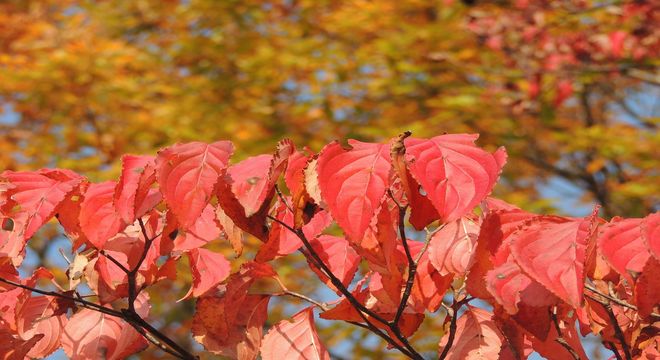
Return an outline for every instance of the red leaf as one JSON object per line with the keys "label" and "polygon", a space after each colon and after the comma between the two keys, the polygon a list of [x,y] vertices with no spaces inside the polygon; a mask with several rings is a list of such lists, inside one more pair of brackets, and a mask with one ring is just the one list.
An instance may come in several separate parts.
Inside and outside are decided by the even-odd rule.
{"label": "red leaf", "polygon": [[[333,274],[339,278],[344,286],[348,286],[351,282],[356,272],[361,259],[359,255],[353,249],[345,238],[328,235],[323,235],[310,241],[311,246],[321,259],[323,263],[327,265]],[[333,290],[337,291],[326,276],[308,259],[311,268],[319,277],[324,282]]]}
{"label": "red leaf", "polygon": [[618,221],[613,221],[604,226],[599,235],[598,242],[598,247],[601,253],[612,267],[627,280],[630,285],[634,285],[634,280],[629,271],[636,273],[640,273],[650,256],[643,241],[641,227],[642,219],[625,219]]}
{"label": "red leaf", "polygon": [[[8,181],[11,185],[4,185],[0,191],[3,205],[0,209],[0,217],[4,219],[3,227],[0,231],[0,257],[10,257],[16,266],[21,264],[22,258],[21,254],[27,241],[47,222],[52,218],[57,207],[65,198],[81,181],[80,177],[69,179],[55,180],[43,174],[57,170],[42,170],[38,172],[21,172],[5,171],[0,176],[0,181]],[[5,228],[7,224],[5,218],[11,219],[11,226]]]}
{"label": "red leaf", "polygon": [[[161,199],[161,194],[155,191],[153,196],[148,196],[151,185],[155,182],[155,158],[152,156],[144,156],[124,155],[122,158],[122,171],[120,179],[117,184],[114,196],[114,204],[120,216],[125,223],[133,223],[136,219],[145,214],[137,212],[144,207],[144,213],[154,207]],[[145,207],[145,199],[147,203]]]}
{"label": "red leaf", "polygon": [[511,235],[511,250],[515,260],[530,277],[537,281],[560,298],[575,308],[579,308],[581,304],[585,277],[584,266],[586,245],[596,229],[596,213],[584,219],[576,219],[551,216],[540,216],[526,222],[521,229]]}
{"label": "red leaf", "polygon": [[304,170],[310,157],[303,152],[299,151],[295,151],[289,158],[288,161],[288,165],[285,174],[285,182],[289,190],[289,193],[293,195],[297,194],[304,186]]}
{"label": "red leaf", "polygon": [[514,210],[493,210],[488,212],[482,222],[472,265],[470,268],[466,281],[466,287],[469,293],[480,298],[485,299],[491,298],[491,294],[490,289],[487,289],[487,283],[485,279],[487,273],[494,268],[494,257],[505,238],[515,231],[526,220],[536,216],[535,214],[525,212],[521,210],[512,209]]}
{"label": "red leaf", "polygon": [[60,339],[63,328],[67,322],[67,318],[63,315],[55,316],[56,304],[54,298],[45,296],[38,296],[34,297],[29,297],[25,302],[21,302],[16,309],[17,317],[17,331],[21,337],[26,340],[30,339],[39,334],[44,335],[41,339],[35,343],[28,353],[29,357],[40,358],[45,357],[60,347]]}
{"label": "red leaf", "polygon": [[660,262],[660,212],[656,212],[647,216],[643,221],[641,225],[642,227],[642,233],[644,241],[650,253]]}
{"label": "red leaf", "polygon": [[[467,310],[457,321],[455,337],[446,359],[450,360],[457,359],[499,359],[499,354],[505,339],[503,335],[493,320],[493,314],[485,310],[469,306]],[[448,334],[446,334],[440,342],[440,353],[448,342]]]}
{"label": "red leaf", "polygon": [[[103,249],[106,241],[124,229],[128,224],[123,221],[113,204],[114,192],[117,183],[113,181],[108,181],[100,183],[90,184],[84,195],[84,198],[81,204],[79,220],[81,229],[89,241],[98,249]],[[103,227],[98,225],[103,223]]]}
{"label": "red leaf", "polygon": [[[210,352],[228,357],[248,360],[252,360],[257,358],[261,344],[263,332],[263,325],[267,319],[267,309],[270,296],[262,295],[244,295],[239,303],[230,303],[221,297],[202,297],[197,300],[196,310],[193,320],[192,330],[195,340],[201,343]],[[236,316],[229,321],[225,314],[230,311],[237,311]]]}
{"label": "red leaf", "polygon": [[[506,152],[502,148],[492,155],[473,145],[479,135],[456,134],[438,136],[429,140],[410,138],[405,139],[406,157],[410,172],[415,179],[422,187],[438,212],[443,222],[450,222],[458,219],[468,213],[491,192],[506,160]],[[413,208],[417,205],[411,202]]]}
{"label": "red leaf", "polygon": [[[109,360],[122,359],[146,348],[147,342],[134,328],[121,319],[89,309],[82,309],[71,317],[65,327],[61,339],[62,347],[71,360],[83,359],[88,360],[103,358]],[[146,317],[150,308],[144,297],[139,297],[135,308],[140,316]]]}
{"label": "red leaf", "polygon": [[[298,236],[276,222],[273,222],[268,241],[260,247],[256,257],[257,262],[266,262],[293,253],[303,245],[302,242]],[[311,240],[319,236],[323,230],[331,224],[332,219],[326,211],[322,210],[314,215],[310,221],[302,227],[303,232],[306,238]],[[284,204],[280,204],[277,214],[277,219],[292,227],[294,226],[293,215]]]}
{"label": "red leaf", "polygon": [[317,166],[318,181],[323,199],[333,217],[352,241],[357,241],[363,237],[373,218],[378,212],[381,201],[390,183],[391,166],[390,162],[389,145],[385,144],[365,143],[350,139],[351,150],[344,150],[339,143],[334,142],[324,147],[319,156]]}
{"label": "red leaf", "polygon": [[0,327],[0,337],[3,341],[0,341],[0,359],[7,360],[26,360],[27,355],[36,343],[40,341],[43,336],[42,333],[28,340],[24,340],[13,336],[12,331],[3,327]]}
{"label": "red leaf", "polygon": [[231,271],[230,264],[223,255],[203,248],[191,250],[188,254],[193,278],[193,284],[187,294],[181,300],[191,297],[199,297],[226,279]]}
{"label": "red leaf", "polygon": [[[220,229],[216,221],[216,216],[215,209],[211,204],[207,204],[203,211],[191,227],[186,230],[181,230],[177,232],[177,235],[173,241],[173,251],[185,251],[195,249],[204,246],[209,242],[216,239],[220,236]],[[168,233],[169,228],[164,233]]]}
{"label": "red leaf", "polygon": [[[431,312],[435,312],[439,308],[445,293],[452,283],[453,276],[449,275],[442,276],[432,265],[429,260],[428,252],[425,252],[419,260],[410,298],[414,305],[415,312],[423,313],[425,309]],[[412,241],[407,241],[414,260],[423,247],[423,243]],[[402,245],[398,250],[403,254]]]}
{"label": "red leaf", "polygon": [[229,158],[233,150],[233,145],[227,141],[220,141],[210,144],[195,142],[174,145],[160,151],[156,160],[157,178],[162,194],[169,208],[175,215],[182,229],[189,229],[200,215],[210,200],[215,186],[219,179],[225,172]]}
{"label": "red leaf", "polygon": [[462,276],[466,273],[471,264],[473,254],[480,228],[480,224],[474,219],[463,217],[453,222],[445,224],[445,227],[434,234],[430,241],[428,249],[429,259],[434,267],[438,270],[441,275],[446,275],[451,273]]}
{"label": "red leaf", "polygon": [[313,359],[319,359],[330,360],[330,355],[320,341],[314,324],[313,311],[311,307],[303,310],[292,317],[292,322],[285,320],[281,321],[272,327],[264,337],[261,349],[262,358],[265,360],[298,359],[302,360]]}
{"label": "red leaf", "polygon": [[235,253],[237,257],[241,255],[243,250],[243,240],[244,236],[243,232],[232,220],[223,210],[219,205],[216,209],[216,218],[225,236],[229,241],[231,246]]}
{"label": "red leaf", "polygon": [[[290,140],[282,140],[278,145],[275,155],[270,158],[268,172],[264,174],[265,161],[258,157],[249,159],[230,168],[228,176],[218,183],[216,190],[218,201],[223,213],[238,227],[265,242],[268,237],[268,229],[264,226],[270,207],[270,203],[275,191],[275,185],[280,175],[284,170],[290,154],[295,150]],[[255,187],[249,183],[254,182]],[[238,193],[235,193],[235,186]]]}
{"label": "red leaf", "polygon": [[634,300],[639,310],[639,315],[644,318],[654,311],[654,309],[660,309],[660,275],[660,261],[654,258],[651,258],[643,269],[635,285]]}
{"label": "red leaf", "polygon": [[196,313],[193,318],[192,331],[195,340],[201,343],[208,351],[229,357],[250,360],[255,359],[258,355],[262,339],[262,327],[267,318],[267,309],[270,296],[264,295],[248,295],[249,288],[254,281],[260,278],[277,276],[270,265],[251,262],[243,265],[238,273],[232,275],[226,286],[220,285],[218,294],[208,294],[197,299]]}

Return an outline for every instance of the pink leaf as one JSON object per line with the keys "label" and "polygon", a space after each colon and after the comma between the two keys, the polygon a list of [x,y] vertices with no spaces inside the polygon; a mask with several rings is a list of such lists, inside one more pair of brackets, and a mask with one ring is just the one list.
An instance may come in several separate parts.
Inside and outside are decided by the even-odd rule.
{"label": "pink leaf", "polygon": [[183,251],[195,249],[201,247],[220,236],[220,229],[216,222],[216,217],[215,208],[210,204],[208,204],[195,222],[186,230],[179,231],[174,241],[174,245],[173,250],[178,251]]}
{"label": "pink leaf", "polygon": [[310,157],[304,153],[300,151],[296,151],[289,157],[288,164],[285,174],[285,183],[289,189],[289,193],[293,195],[297,194],[304,186],[304,170]]}
{"label": "pink leaf", "polygon": [[[65,327],[62,336],[62,347],[71,360],[92,360],[101,358],[110,360],[123,359],[147,347],[147,341],[134,328],[121,319],[89,309],[82,309],[71,317]],[[147,316],[149,307],[143,297],[139,297],[136,308],[139,315],[143,317]]]}
{"label": "pink leaf", "polygon": [[[266,262],[293,253],[302,246],[302,242],[298,236],[274,221],[268,241],[260,247],[257,255],[256,260],[260,262]],[[326,211],[322,210],[314,215],[310,221],[302,227],[303,232],[306,238],[311,240],[319,236],[323,230],[329,226],[332,221],[332,219]],[[293,214],[288,210],[284,204],[281,204],[277,213],[277,218],[289,226],[293,227]]]}
{"label": "pink leaf", "polygon": [[[405,139],[406,157],[411,174],[422,187],[438,212],[443,222],[450,222],[458,219],[469,212],[490,193],[495,184],[503,166],[506,161],[506,152],[502,148],[493,154],[488,153],[473,144],[479,135],[457,134],[437,136],[429,140],[410,138]],[[416,204],[410,204],[414,208]]]}
{"label": "pink leaf", "polygon": [[317,165],[318,181],[323,199],[328,206],[329,210],[333,217],[346,233],[349,239],[356,241],[362,238],[374,216],[378,213],[381,201],[390,183],[391,166],[390,162],[389,145],[385,144],[365,143],[350,139],[351,150],[345,150],[336,141],[328,145],[320,152]]}
{"label": "pink leaf", "polygon": [[124,155],[122,158],[122,171],[120,179],[117,184],[114,196],[114,204],[122,220],[127,223],[133,223],[137,217],[144,215],[137,212],[143,207],[144,200],[149,200],[150,204],[146,207],[151,208],[157,204],[160,200],[160,194],[155,192],[156,196],[148,197],[149,193],[150,187],[155,181],[155,158],[152,156],[144,156]]}
{"label": "pink leaf", "polygon": [[[359,264],[361,258],[353,249],[345,238],[327,235],[323,235],[310,241],[310,243],[325,265],[327,265],[333,274],[337,276],[346,287],[351,283]],[[310,262],[310,266],[321,279],[330,287],[334,288],[329,279],[316,267]]]}
{"label": "pink leaf", "polygon": [[[485,310],[469,306],[463,315],[457,320],[455,338],[446,359],[450,360],[469,359],[499,359],[499,354],[505,339],[504,336],[498,328],[493,318],[493,314]],[[446,334],[440,343],[440,353],[448,342],[448,334]]]}
{"label": "pink leaf", "polygon": [[169,208],[175,215],[182,229],[188,229],[200,215],[210,200],[215,186],[220,176],[224,174],[230,156],[233,151],[233,145],[227,141],[220,141],[210,144],[195,142],[174,145],[160,151],[156,160],[157,178],[162,194]]}
{"label": "pink leaf", "polygon": [[443,276],[452,273],[461,276],[466,273],[472,261],[473,252],[480,229],[480,224],[475,220],[463,217],[453,222],[447,223],[443,229],[435,233],[431,239],[428,250],[430,262]]}
{"label": "pink leaf", "polygon": [[106,241],[124,229],[128,224],[123,221],[113,204],[113,198],[116,185],[115,181],[109,181],[101,183],[90,184],[84,195],[84,198],[81,204],[79,219],[81,229],[89,241],[98,249],[103,249]]}
{"label": "pink leaf", "polygon": [[36,172],[21,172],[5,171],[0,175],[0,179],[10,183],[0,188],[3,205],[0,209],[0,218],[11,218],[11,227],[0,229],[0,257],[11,257],[15,265],[19,265],[22,259],[20,255],[24,248],[25,244],[36,232],[41,227],[52,218],[57,207],[65,198],[82,181],[79,176],[73,178],[53,179],[45,175],[56,170],[43,170]]}
{"label": "pink leaf", "polygon": [[598,239],[598,247],[601,253],[612,267],[627,280],[630,285],[634,285],[634,280],[629,271],[640,273],[650,256],[643,241],[641,227],[642,219],[636,219],[632,218],[609,223],[603,227]]}
{"label": "pink leaf", "polygon": [[193,249],[189,254],[190,264],[193,277],[193,284],[188,292],[181,301],[191,296],[198,297],[210,290],[226,279],[231,271],[230,264],[223,255],[203,248]]}
{"label": "pink leaf", "polygon": [[60,339],[62,331],[67,321],[65,315],[54,316],[55,308],[54,298],[43,296],[38,296],[34,297],[30,297],[24,302],[18,304],[17,311],[17,330],[21,337],[26,340],[33,338],[35,335],[42,334],[43,336],[29,351],[28,356],[36,358],[41,358],[47,356],[60,347]]}
{"label": "pink leaf", "polygon": [[560,298],[575,308],[579,308],[581,304],[584,284],[584,262],[586,258],[585,252],[587,243],[594,233],[596,226],[596,213],[589,217],[582,219],[565,218],[553,216],[539,216],[528,221],[518,231],[511,235],[511,250],[516,262],[520,265],[524,272],[544,286]]}
{"label": "pink leaf", "polygon": [[292,317],[292,322],[285,320],[281,321],[272,327],[264,337],[261,349],[262,358],[265,360],[279,360],[283,359],[292,360],[301,359],[299,360],[316,359],[330,360],[330,355],[320,341],[315,328],[313,314],[313,310],[311,307],[303,310]]}
{"label": "pink leaf", "polygon": [[647,216],[643,221],[641,225],[642,229],[643,240],[649,251],[656,259],[656,260],[660,261],[660,212],[656,212]]}

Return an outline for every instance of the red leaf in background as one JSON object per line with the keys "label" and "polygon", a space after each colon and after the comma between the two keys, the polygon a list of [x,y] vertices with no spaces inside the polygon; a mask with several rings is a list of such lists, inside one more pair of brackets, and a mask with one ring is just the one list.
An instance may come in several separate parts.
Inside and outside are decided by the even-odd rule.
{"label": "red leaf in background", "polygon": [[[268,241],[259,248],[257,255],[255,259],[259,262],[266,262],[293,253],[303,245],[302,242],[298,236],[276,222],[273,222]],[[316,239],[331,223],[332,219],[329,214],[324,210],[319,211],[321,212],[316,213],[308,223],[302,226],[303,233],[308,240]],[[292,227],[294,226],[293,215],[284,204],[280,204],[277,214],[277,219]]]}
{"label": "red leaf in background", "polygon": [[647,247],[649,251],[656,259],[656,260],[660,261],[660,212],[656,212],[645,217],[641,225],[642,229],[642,234],[644,242]]}
{"label": "red leaf in background", "polygon": [[[151,185],[156,181],[155,166],[155,157],[151,156],[144,156],[124,155],[122,158],[122,170],[120,179],[117,184],[114,196],[114,205],[123,221],[126,223],[133,223],[136,219],[145,214],[137,212],[145,207],[143,211],[147,211],[154,207],[161,199],[161,194],[153,191],[153,195],[148,196]],[[146,206],[142,205],[147,202]]]}
{"label": "red leaf in background", "polygon": [[[267,310],[270,296],[265,295],[245,295],[240,302],[230,302],[221,297],[201,297],[197,301],[192,330],[195,340],[204,345],[205,349],[213,353],[234,358],[249,360],[256,359],[259,353],[263,334],[263,326],[268,317]],[[237,310],[236,315],[229,320],[225,313]]]}
{"label": "red leaf in background", "polygon": [[608,34],[609,44],[609,49],[612,56],[617,59],[622,57],[624,48],[624,43],[627,36],[627,31],[618,30],[620,31],[615,31]]}
{"label": "red leaf in background", "polygon": [[[439,308],[445,293],[449,289],[454,277],[450,274],[443,276],[433,267],[429,260],[429,255],[426,251],[419,260],[410,299],[414,305],[415,312],[423,313],[425,309],[430,312],[434,312]],[[423,247],[423,243],[414,241],[407,241],[414,260]],[[403,254],[403,249],[401,245],[398,250]]]}
{"label": "red leaf in background", "polygon": [[562,79],[556,84],[555,97],[553,103],[555,107],[559,107],[562,103],[573,95],[574,90],[572,81],[568,79]]}
{"label": "red leaf in background", "polygon": [[28,340],[24,340],[13,336],[12,331],[3,327],[0,327],[0,337],[3,341],[0,341],[0,359],[7,360],[26,360],[27,355],[36,343],[40,341],[43,335],[39,334]]}
{"label": "red leaf in background", "polygon": [[[81,204],[79,219],[81,229],[91,244],[99,249],[103,249],[106,241],[124,229],[128,224],[123,221],[113,204],[114,191],[116,187],[116,182],[112,181],[90,184],[84,195],[84,198]],[[103,226],[98,225],[103,224]]]}
{"label": "red leaf in background", "polygon": [[372,220],[378,212],[383,198],[390,183],[391,164],[390,163],[389,144],[366,143],[353,140],[349,140],[350,150],[343,149],[339,143],[334,142],[324,147],[318,157],[317,170],[318,181],[322,197],[333,217],[342,228],[351,241],[357,241],[363,237]]}
{"label": "red leaf in background", "polygon": [[[49,172],[55,172],[59,169],[53,170],[43,170],[36,172],[21,172],[5,171],[0,176],[0,181],[7,181],[11,185],[4,185],[1,191],[2,205],[0,209],[0,217],[3,222],[3,227],[0,231],[0,257],[10,257],[15,265],[20,265],[23,257],[20,255],[23,251],[26,243],[36,232],[40,228],[54,216],[57,207],[65,198],[83,180],[79,176],[72,179],[55,180],[45,175]],[[11,219],[10,227],[8,222],[7,218]]]}
{"label": "red leaf in background", "polygon": [[244,208],[247,217],[255,213],[260,207],[264,201],[268,191],[268,170],[270,165],[273,160],[273,156],[269,154],[264,154],[248,158],[236,164],[229,167],[227,173],[232,180],[231,187],[232,191]]}
{"label": "red leaf in background", "polygon": [[216,219],[221,229],[225,236],[228,240],[237,257],[241,255],[243,250],[243,239],[244,237],[243,230],[237,226],[229,216],[224,212],[222,208],[218,206],[216,209]]}
{"label": "red leaf in background", "polygon": [[320,341],[314,323],[313,308],[309,307],[292,316],[292,322],[284,320],[274,325],[264,337],[261,349],[262,359],[267,360],[298,359],[302,360],[313,359],[319,359],[330,360],[330,356],[328,352]]}
{"label": "red leaf in background", "polygon": [[650,256],[642,238],[642,231],[641,227],[642,219],[631,218],[610,222],[603,227],[598,238],[598,248],[609,264],[633,286],[634,280],[629,271],[636,273],[640,273]]}
{"label": "red leaf in background", "polygon": [[[198,218],[187,230],[180,230],[176,232],[176,236],[173,240],[173,246],[172,250],[177,251],[185,251],[195,249],[204,246],[209,242],[218,238],[221,232],[216,221],[216,214],[215,209],[211,204],[207,204]],[[164,232],[166,234],[171,234],[172,231],[176,230],[176,222],[172,227],[169,223]]]}
{"label": "red leaf in background", "polygon": [[28,353],[28,357],[41,358],[47,356],[60,347],[60,339],[62,331],[68,320],[64,314],[56,316],[55,313],[57,306],[55,298],[46,296],[35,296],[29,298],[24,302],[19,303],[16,310],[17,326],[17,331],[23,340],[28,340],[39,334],[44,335],[41,339],[35,343]]}
{"label": "red leaf in background", "polygon": [[360,256],[364,258],[369,265],[371,270],[385,274],[397,274],[401,271],[396,268],[399,261],[395,258],[400,254],[397,250],[398,241],[398,232],[399,212],[398,208],[392,199],[385,197],[380,207],[380,210],[375,220],[368,228],[363,238],[356,240],[349,239]]}
{"label": "red leaf in background", "polygon": [[597,219],[596,212],[590,216],[583,219],[576,219],[551,216],[540,216],[528,221],[517,231],[510,236],[511,250],[516,262],[526,274],[544,286],[560,298],[575,308],[579,308],[582,302],[585,275],[584,270],[585,252],[587,243],[595,232]]}
{"label": "red leaf in background", "polygon": [[289,140],[283,140],[278,143],[277,149],[275,155],[260,155],[249,158],[229,167],[227,173],[231,181],[231,187],[232,191],[243,207],[245,212],[245,217],[250,217],[259,211],[266,200],[269,200],[272,196],[274,187],[280,175],[284,170],[288,163],[289,157],[294,153],[295,149],[293,143]]}
{"label": "red leaf in background", "polygon": [[303,152],[299,151],[295,151],[289,158],[284,178],[290,194],[293,195],[298,194],[304,186],[304,171],[308,161],[312,157]]}
{"label": "red leaf in background", "polygon": [[[452,347],[447,355],[446,359],[450,360],[469,359],[499,359],[499,354],[505,339],[503,335],[493,320],[493,314],[485,310],[469,306],[467,310],[457,319],[455,336]],[[449,334],[445,334],[439,345],[441,353],[448,342]]]}
{"label": "red leaf in background", "polygon": [[[533,349],[548,360],[560,360],[571,359],[572,357],[566,348],[555,340],[559,337],[555,326],[550,326],[550,330],[546,339],[542,340],[535,337],[530,337]],[[580,359],[589,359],[585,353],[575,326],[575,318],[568,323],[560,320],[560,324],[561,336],[578,355]]]}
{"label": "red leaf in background", "polygon": [[[466,287],[469,293],[475,296],[483,299],[487,299],[491,298],[491,294],[487,287],[487,283],[485,279],[487,273],[494,268],[494,257],[503,240],[516,230],[524,221],[536,216],[535,214],[525,212],[518,209],[510,210],[489,210],[482,222],[472,265],[469,270],[466,282]],[[489,204],[489,208],[495,208],[496,204]]]}
{"label": "red leaf in background", "polygon": [[255,359],[258,355],[262,339],[262,329],[267,317],[267,309],[270,296],[248,294],[249,288],[255,280],[267,277],[276,277],[277,275],[270,265],[251,262],[243,265],[239,271],[231,276],[226,285],[221,285],[217,294],[206,294],[197,300],[196,311],[193,318],[192,331],[194,339],[203,345],[208,351],[233,358],[248,359]]}
{"label": "red leaf in background", "polygon": [[67,236],[72,242],[72,249],[78,249],[83,244],[89,242],[84,233],[80,225],[80,211],[84,193],[86,192],[89,185],[88,181],[84,181],[69,194],[59,205],[56,210],[57,211],[56,215],[57,219],[62,226]]}
{"label": "red leaf in background", "polygon": [[[141,335],[131,326],[123,320],[116,317],[88,309],[82,309],[71,317],[65,327],[61,340],[62,347],[71,360],[81,360],[108,359],[106,360],[122,359],[144,349],[148,344],[145,338]],[[144,318],[148,315],[149,309],[146,296],[140,295],[136,304],[136,310],[140,316]]]}
{"label": "red leaf in background", "polygon": [[199,297],[216,286],[227,278],[231,270],[231,265],[222,254],[216,253],[206,249],[201,248],[192,250],[188,253],[193,280],[193,284],[188,292],[181,300],[191,297]]}
{"label": "red leaf in background", "polygon": [[[506,153],[502,147],[493,155],[473,145],[479,135],[457,134],[455,135],[441,135],[428,140],[412,138],[405,139],[406,157],[410,172],[415,179],[422,187],[438,212],[443,222],[450,222],[458,219],[468,213],[491,192],[506,160]],[[411,201],[411,207],[415,208],[416,204]]]}
{"label": "red leaf in background", "polygon": [[634,292],[634,300],[639,310],[639,314],[642,318],[646,317],[656,309],[660,309],[660,260],[651,257],[643,269],[635,285]]}
{"label": "red leaf in background", "polygon": [[[323,235],[310,241],[310,243],[315,252],[319,256],[322,261],[341,281],[344,286],[348,286],[351,282],[358,268],[361,258],[353,249],[345,238],[328,235]],[[329,278],[319,269],[307,258],[311,268],[319,277],[327,285],[336,292],[338,291],[331,283]]]}
{"label": "red leaf in background", "polygon": [[226,177],[217,184],[216,191],[219,204],[223,212],[231,221],[234,225],[265,242],[268,238],[268,230],[265,226],[271,200],[275,192],[275,186],[288,161],[288,157],[294,152],[294,146],[290,140],[286,139],[279,142],[275,153],[268,162],[268,168],[263,158],[258,157],[251,158],[230,168]]}
{"label": "red leaf in background", "polygon": [[169,208],[175,215],[182,229],[187,229],[193,225],[211,199],[215,186],[219,179],[225,172],[230,157],[233,151],[233,145],[228,141],[220,141],[210,144],[195,142],[174,145],[161,150],[156,158],[157,178],[161,192]]}
{"label": "red leaf in background", "polygon": [[455,221],[445,224],[444,228],[435,233],[431,238],[428,249],[429,259],[434,267],[438,270],[441,275],[446,275],[450,273],[460,276],[463,276],[471,265],[477,238],[479,236],[480,224],[478,219],[472,219],[463,217]]}

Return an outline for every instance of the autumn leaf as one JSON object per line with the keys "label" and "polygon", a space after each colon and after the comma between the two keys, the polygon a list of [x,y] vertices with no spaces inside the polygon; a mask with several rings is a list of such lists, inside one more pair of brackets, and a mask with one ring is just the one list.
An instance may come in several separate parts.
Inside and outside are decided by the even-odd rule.
{"label": "autumn leaf", "polygon": [[313,308],[309,307],[292,316],[292,321],[285,320],[281,321],[273,326],[264,337],[261,349],[261,353],[264,360],[297,359],[303,360],[310,359],[319,359],[330,360],[330,356],[318,337],[314,322],[313,313]]}
{"label": "autumn leaf", "polygon": [[[459,134],[437,136],[428,140],[413,138],[405,138],[406,158],[410,172],[415,179],[419,183],[438,212],[443,222],[450,222],[456,220],[469,212],[491,192],[506,161],[506,153],[502,147],[493,155],[473,145],[479,135]],[[416,207],[415,203],[411,203],[411,207]]]}
{"label": "autumn leaf", "polygon": [[365,143],[354,140],[349,140],[350,150],[343,149],[339,143],[334,142],[324,147],[319,156],[316,170],[322,197],[333,217],[346,233],[349,239],[356,241],[362,238],[374,216],[378,213],[381,201],[390,183],[391,169],[389,149],[388,144]]}
{"label": "autumn leaf", "polygon": [[223,281],[229,276],[230,270],[230,264],[223,255],[203,248],[198,248],[190,251],[188,255],[190,262],[191,270],[193,277],[193,284],[185,296],[181,300],[191,297],[199,297]]}
{"label": "autumn leaf", "polygon": [[511,251],[516,262],[524,272],[573,307],[579,308],[581,304],[585,278],[584,267],[586,245],[593,235],[596,227],[596,213],[584,219],[575,219],[550,216],[537,217],[528,221],[510,237]]}
{"label": "autumn leaf", "polygon": [[[499,354],[505,338],[493,320],[493,314],[485,310],[470,306],[457,320],[455,338],[446,358],[451,360],[466,359],[499,359]],[[445,334],[439,345],[441,353],[448,342],[449,334]]]}
{"label": "autumn leaf", "polygon": [[192,226],[210,200],[216,184],[224,173],[233,150],[233,145],[227,141],[220,141],[210,144],[195,142],[174,145],[160,151],[156,159],[157,180],[164,198],[170,209],[175,215],[181,228],[185,230]]}

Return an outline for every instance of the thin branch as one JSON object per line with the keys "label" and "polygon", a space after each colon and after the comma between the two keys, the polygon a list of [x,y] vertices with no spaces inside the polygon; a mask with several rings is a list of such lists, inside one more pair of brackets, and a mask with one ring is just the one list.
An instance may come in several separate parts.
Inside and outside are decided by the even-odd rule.
{"label": "thin branch", "polygon": [[604,341],[604,344],[608,345],[611,349],[611,350],[614,354],[617,360],[623,360],[623,359],[619,353],[618,350],[613,342],[609,341]]}
{"label": "thin branch", "polygon": [[444,360],[447,356],[450,350],[453,345],[453,342],[455,338],[457,327],[457,317],[458,319],[457,312],[458,308],[455,308],[456,302],[450,307],[446,307],[447,316],[451,316],[449,332],[448,340],[441,353],[439,356],[439,360]]}
{"label": "thin branch", "polygon": [[[624,301],[617,298],[601,292],[596,288],[588,284],[585,284],[585,288],[590,291],[617,304],[618,305],[628,308],[632,310],[636,311],[639,309],[634,305],[630,304]],[[602,304],[603,304],[603,302],[593,298],[594,297],[589,297]]]}
{"label": "thin branch", "polygon": [[[359,302],[328,267],[322,260],[316,252],[302,230],[297,230],[280,220],[268,214],[268,218],[276,222],[296,235],[302,242],[317,267],[322,270],[332,283],[342,294],[356,310],[363,319],[371,331],[380,336],[393,346],[410,358],[418,360],[423,360],[423,357],[411,346],[406,337],[402,335],[400,329],[392,324],[376,313]],[[388,327],[399,341],[399,342],[384,334],[374,325],[368,320],[367,315],[375,320]]]}
{"label": "thin branch", "polygon": [[126,268],[126,267],[113,257],[109,254],[104,251],[105,250],[100,250],[99,253],[108,259],[121,269],[124,273],[128,274],[130,271],[130,270]]}
{"label": "thin branch", "polygon": [[102,306],[98,304],[87,301],[80,298],[70,296],[56,292],[52,291],[48,291],[35,288],[18,283],[0,277],[0,282],[4,283],[27,290],[38,293],[43,295],[56,297],[67,300],[72,301],[90,309],[104,313],[113,316],[123,318],[123,316],[121,312],[108,308]]}
{"label": "thin branch", "polygon": [[283,289],[282,293],[278,294],[273,294],[278,296],[283,295],[294,297],[310,303],[314,305],[320,309],[324,311],[328,311],[330,309],[327,304],[323,303],[322,303],[307,296],[287,289]]}
{"label": "thin branch", "polygon": [[279,199],[280,199],[287,209],[292,213],[294,212],[293,208],[291,206],[286,200],[286,199],[283,194],[279,188],[280,187],[276,184],[274,187]]}
{"label": "thin branch", "polygon": [[[618,339],[621,345],[626,360],[632,360],[632,355],[631,357],[630,349],[625,339],[625,337],[616,317],[612,310],[611,305],[608,303],[605,304],[601,303],[601,305],[606,309],[609,318],[614,328],[616,338]],[[616,348],[615,349],[616,352]]]}
{"label": "thin branch", "polygon": [[554,311],[550,308],[550,315],[552,319],[555,329],[557,333],[557,337],[555,341],[564,347],[571,355],[575,360],[581,360],[578,354],[563,337],[561,331],[557,317]]}
{"label": "thin branch", "polygon": [[408,300],[411,294],[417,269],[417,261],[413,258],[408,245],[405,232],[405,219],[406,207],[403,207],[397,203],[399,214],[399,221],[398,226],[399,236],[401,239],[408,263],[408,275],[405,286],[404,291],[402,296],[394,318],[391,324],[399,330],[399,321],[407,305]]}

